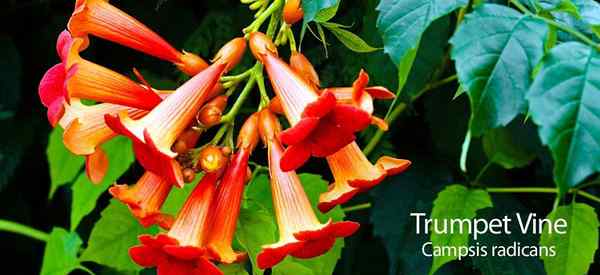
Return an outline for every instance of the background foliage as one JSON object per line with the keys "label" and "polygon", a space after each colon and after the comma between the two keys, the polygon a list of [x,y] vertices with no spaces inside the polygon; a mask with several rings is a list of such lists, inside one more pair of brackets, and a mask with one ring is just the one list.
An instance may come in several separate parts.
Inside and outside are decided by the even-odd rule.
{"label": "background foliage", "polygon": [[[325,86],[345,86],[352,82],[360,68],[368,70],[372,82],[401,92],[386,117],[394,121],[385,136],[371,128],[360,137],[372,159],[385,154],[413,160],[413,168],[352,200],[348,205],[372,202],[372,208],[345,212],[339,207],[327,215],[335,220],[346,218],[362,222],[361,231],[344,241],[338,241],[330,253],[309,261],[287,260],[271,270],[269,274],[479,274],[597,274],[598,219],[596,214],[600,164],[600,54],[600,5],[591,0],[525,0],[508,5],[506,1],[428,0],[304,0],[305,22],[293,30],[303,36],[302,51],[313,62]],[[3,246],[10,252],[2,257],[3,266],[20,274],[137,274],[153,274],[152,270],[142,270],[128,259],[127,248],[136,243],[137,234],[158,232],[157,228],[142,229],[124,206],[111,199],[105,190],[115,181],[132,183],[143,170],[135,162],[127,140],[119,137],[103,146],[113,161],[105,181],[93,186],[82,171],[83,159],[70,154],[61,143],[59,129],[52,131],[45,119],[45,111],[37,97],[37,83],[47,68],[56,63],[54,47],[56,36],[64,27],[74,1],[50,1],[8,1],[0,12],[0,189],[0,217],[31,226],[47,233],[41,241],[0,231]],[[417,235],[411,212],[424,212],[434,217],[489,218],[532,212],[541,217],[566,219],[570,224],[568,235],[485,235],[476,241],[487,244],[557,245],[557,258],[524,258],[475,257],[457,261],[451,257],[426,258],[418,252],[426,241],[455,246],[475,243],[469,235]],[[177,47],[208,57],[249,23],[253,14],[237,1],[145,1],[115,0],[119,7],[141,20]],[[236,245],[255,256],[262,244],[274,241],[276,232],[266,175],[260,173],[247,188],[247,197],[241,211]],[[85,54],[98,63],[125,73],[135,66],[158,88],[173,88],[184,79],[171,66],[102,40],[96,40]],[[321,159],[302,169],[302,179],[312,201],[332,178]],[[171,194],[165,206],[166,212],[175,213],[193,185]],[[250,262],[246,266],[236,265],[224,267],[227,274],[262,273]],[[390,105],[379,103],[380,116]],[[241,67],[252,64],[248,58]]]}

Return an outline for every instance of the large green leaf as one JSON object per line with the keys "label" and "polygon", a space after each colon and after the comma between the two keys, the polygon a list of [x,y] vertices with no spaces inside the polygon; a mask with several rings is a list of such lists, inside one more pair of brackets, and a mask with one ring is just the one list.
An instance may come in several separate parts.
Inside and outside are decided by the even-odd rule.
{"label": "large green leaf", "polygon": [[543,67],[532,85],[528,95],[531,116],[533,120],[539,127],[539,134],[543,143],[549,146],[555,163],[554,168],[554,179],[563,194],[570,187],[577,185],[589,175],[600,170],[600,159],[596,156],[600,154],[600,99],[600,53],[592,48],[576,42],[568,42],[555,47],[544,60]]}
{"label": "large green leaf", "polygon": [[61,186],[70,183],[75,180],[76,176],[80,173],[85,161],[84,157],[75,155],[66,149],[62,140],[63,129],[56,126],[50,134],[46,154],[48,159],[51,183],[50,191],[48,196],[51,198],[56,190]]}
{"label": "large green leaf", "polygon": [[124,137],[119,136],[104,144],[102,147],[106,153],[109,160],[109,166],[106,174],[100,184],[93,184],[87,177],[85,172],[81,173],[73,185],[72,184],[73,195],[71,211],[71,230],[75,230],[82,218],[89,214],[95,208],[97,200],[103,192],[115,182],[129,167],[133,162],[135,158],[132,150],[131,141]]}
{"label": "large green leaf", "polygon": [[[441,221],[453,219],[475,219],[477,210],[493,206],[489,195],[485,190],[469,189],[461,185],[452,185],[447,187],[439,193],[433,204],[434,204],[430,219]],[[433,230],[431,233],[431,241],[433,247],[453,247],[468,246],[469,238],[467,224],[463,224],[462,232],[456,223],[452,223],[452,229],[448,228],[448,233],[444,234],[439,234]],[[451,261],[457,259],[458,255],[444,255],[442,256],[435,256],[429,274],[433,274],[442,266],[446,263]]]}
{"label": "large green leaf", "polygon": [[483,139],[483,148],[489,160],[500,165],[504,168],[509,169],[526,166],[534,160],[541,147],[539,141],[535,135],[535,129],[532,125],[519,119],[515,119],[506,127],[492,129],[484,134]]}
{"label": "large green leaf", "polygon": [[219,268],[224,274],[225,275],[248,275],[248,272],[247,272],[242,264],[229,264],[227,265],[220,265]]}
{"label": "large green leaf", "polygon": [[[304,12],[303,20],[304,20],[303,24],[305,25],[314,20],[318,17],[319,21],[324,22],[322,21],[327,21],[332,18],[331,13],[334,8],[336,12],[339,4],[339,0],[303,0],[301,4],[302,4],[302,8]],[[324,12],[319,16],[317,15],[321,12]],[[335,12],[332,13],[335,15]]]}
{"label": "large green leaf", "polygon": [[471,103],[471,114],[470,128],[473,136],[478,136],[489,129],[508,124],[515,116],[526,109],[525,94],[531,84],[531,75],[536,65],[544,54],[544,43],[548,29],[545,23],[527,15],[523,15],[514,10],[507,7],[493,4],[483,4],[469,14],[450,41],[453,45],[452,57],[456,62],[457,73],[461,84],[467,90]]}
{"label": "large green leaf", "polygon": [[75,232],[69,232],[61,228],[54,227],[50,235],[50,237],[45,247],[42,268],[40,274],[43,275],[67,275],[72,271],[79,268],[78,252],[83,242]]}
{"label": "large green leaf", "polygon": [[[254,274],[262,274],[262,272],[256,265],[256,257],[261,250],[262,245],[273,243],[277,241],[278,237],[275,216],[272,204],[268,175],[262,174],[254,179],[247,187],[244,204],[241,210],[236,238],[240,244],[248,253],[253,266]],[[281,266],[294,266],[294,270],[312,271],[309,273],[292,273],[298,274],[329,275],[333,273],[336,263],[340,257],[343,246],[343,240],[339,239],[330,251],[318,257],[304,260],[288,257],[281,263],[273,267],[272,274],[290,274],[288,270]],[[326,214],[320,213],[316,208],[319,194],[327,190],[327,182],[321,179],[319,176],[310,174],[302,174],[300,177],[308,197],[311,202],[318,217],[322,222],[330,218],[334,221],[338,221],[343,220],[344,214],[339,206]]]}
{"label": "large green leaf", "polygon": [[88,245],[81,257],[81,261],[90,261],[110,267],[120,271],[141,270],[141,268],[130,259],[128,252],[129,248],[138,244],[138,236],[142,234],[153,234],[158,231],[155,227],[143,228],[130,212],[127,206],[113,199],[107,207],[101,212],[101,217],[94,226],[88,241]]}
{"label": "large green leaf", "polygon": [[432,203],[436,193],[442,189],[450,176],[450,172],[440,164],[430,159],[425,159],[421,156],[409,156],[414,163],[408,171],[386,180],[374,188],[371,193],[373,197],[373,205],[370,219],[373,225],[373,233],[376,237],[381,238],[389,259],[389,275],[406,274],[426,274],[431,266],[431,258],[418,253],[424,243],[428,242],[429,237],[425,234],[416,234],[416,224],[414,219],[408,214],[417,212],[429,214],[432,208]]}
{"label": "large green leaf", "polygon": [[398,68],[400,90],[404,85],[413,63],[422,35],[429,25],[435,20],[467,4],[468,0],[409,0],[405,1],[387,0],[382,0],[376,8],[380,13],[377,20],[377,27],[380,33],[383,38],[384,50],[391,58]]}
{"label": "large green leaf", "polygon": [[552,275],[579,275],[588,273],[589,265],[593,262],[595,252],[598,247],[598,228],[600,224],[594,208],[582,203],[571,203],[573,204],[559,207],[549,214],[547,218],[554,222],[560,219],[564,219],[567,225],[565,234],[561,234],[555,231],[549,232],[548,223],[544,224],[543,232],[540,241],[540,246],[555,247],[556,256],[542,255],[541,257],[544,263],[547,274]]}

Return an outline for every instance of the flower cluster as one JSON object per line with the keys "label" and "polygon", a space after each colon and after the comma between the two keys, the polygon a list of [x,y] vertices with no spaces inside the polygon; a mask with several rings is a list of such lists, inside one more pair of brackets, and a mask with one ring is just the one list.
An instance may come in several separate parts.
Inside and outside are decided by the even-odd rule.
{"label": "flower cluster", "polygon": [[[362,152],[355,140],[355,134],[372,124],[383,129],[388,127],[385,121],[373,115],[373,99],[389,99],[395,96],[385,88],[368,86],[369,76],[362,70],[351,87],[322,88],[317,74],[308,59],[296,50],[292,52],[289,63],[282,60],[271,37],[259,32],[252,32],[244,38],[234,38],[220,49],[209,63],[193,53],[177,50],[149,28],[105,0],[77,0],[66,30],[58,36],[56,48],[61,62],[48,70],[40,82],[39,95],[51,125],[64,128],[63,143],[73,154],[85,156],[87,176],[95,183],[103,180],[109,161],[99,146],[119,134],[131,139],[136,158],[146,171],[134,185],[116,184],[108,190],[112,196],[127,205],[142,226],[158,225],[166,231],[155,236],[139,235],[140,245],[131,248],[129,252],[134,261],[143,267],[156,267],[159,274],[221,274],[215,263],[232,263],[246,260],[247,253],[233,250],[232,245],[245,187],[252,175],[249,166],[250,157],[261,140],[267,150],[273,204],[279,231],[279,242],[264,245],[256,260],[260,268],[271,268],[286,257],[309,258],[321,255],[331,249],[336,239],[352,235],[359,227],[358,223],[347,221],[319,221],[295,171],[312,157],[326,158],[334,179],[327,192],[320,195],[318,209],[324,213],[379,183],[387,176],[402,172],[410,165],[410,161],[383,156],[373,165]],[[233,135],[232,117],[223,115],[233,88],[226,90],[225,74],[238,64],[245,52],[247,40],[261,75],[264,67],[275,95],[265,100],[263,93],[258,111],[247,117],[237,136],[237,144],[220,142],[222,131],[218,131],[212,143],[198,145],[199,139],[208,128],[218,125]],[[90,44],[89,35],[114,42],[171,63],[191,78],[173,91],[156,90],[134,69],[137,81],[79,56]],[[160,211],[170,192],[195,179],[196,173],[203,173],[202,177],[175,217]],[[292,24],[303,18],[299,1],[289,1],[283,9],[283,24]],[[240,95],[231,112],[235,117],[238,106],[245,97]],[[278,114],[291,126],[283,131]]]}

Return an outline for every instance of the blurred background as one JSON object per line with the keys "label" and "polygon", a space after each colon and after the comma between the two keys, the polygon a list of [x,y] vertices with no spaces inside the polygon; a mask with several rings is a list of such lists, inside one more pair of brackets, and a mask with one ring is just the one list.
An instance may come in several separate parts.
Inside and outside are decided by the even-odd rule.
{"label": "blurred background", "polygon": [[[421,255],[420,248],[429,236],[415,234],[414,222],[409,216],[409,212],[430,212],[435,195],[448,184],[468,181],[469,177],[459,172],[458,159],[469,115],[468,100],[465,95],[453,100],[457,87],[451,84],[433,90],[412,104],[393,125],[372,155],[373,159],[385,154],[411,159],[414,165],[408,172],[386,181],[369,193],[360,195],[346,206],[372,201],[374,207],[347,213],[348,219],[362,222],[360,232],[348,239],[334,274],[427,274],[432,260]],[[4,0],[0,13],[0,218],[15,221],[48,232],[54,226],[69,228],[70,189],[62,187],[48,200],[50,182],[46,148],[51,128],[46,119],[46,112],[39,100],[37,90],[39,81],[46,70],[58,62],[55,47],[56,37],[64,29],[73,7],[73,0]],[[182,0],[156,1],[115,0],[111,2],[146,24],[175,46],[209,58],[228,40],[241,34],[241,29],[251,22],[251,12],[238,1],[186,1]],[[326,34],[327,49],[308,31],[302,44],[302,51],[314,64],[325,86],[348,86],[362,67],[371,75],[371,83],[397,90],[397,71],[383,51],[365,54],[355,53],[347,49],[330,33]],[[156,88],[174,88],[184,79],[171,65],[105,41],[94,39],[93,46],[85,52],[85,56],[104,66],[126,73],[136,66]],[[454,73],[451,64],[440,73],[433,70],[450,62],[445,54],[447,47],[446,42],[454,28],[452,15],[437,20],[427,31],[417,59],[418,69],[413,69],[405,90],[419,91],[436,75],[446,76]],[[493,166],[481,178],[487,185],[508,186],[522,183],[533,186],[551,183],[551,159],[546,149],[540,146],[534,126],[529,129],[515,128],[524,139],[531,141],[531,148],[539,156],[527,168],[506,170]],[[0,261],[4,270],[12,270],[8,274],[39,274],[45,243],[22,236],[0,232],[0,242],[5,250]],[[342,1],[334,21],[347,26],[371,45],[382,47],[381,39],[375,27],[377,0],[346,1]],[[449,263],[437,274],[480,274],[486,265],[494,265],[505,272],[492,274],[544,274],[543,267],[538,258],[491,259],[479,258]],[[482,214],[488,217],[524,212],[538,212],[538,216],[546,216],[544,211],[552,205],[552,196],[494,195],[495,208]],[[111,197],[104,193],[93,213],[85,217],[77,231],[83,240],[87,239],[93,225]],[[469,159],[469,168],[478,172],[487,162],[480,142],[475,139]],[[523,244],[536,245],[538,236],[516,236],[510,240],[487,237],[479,241],[491,243],[512,243],[516,238]],[[302,170],[318,173],[331,180],[328,169],[323,169],[325,162],[316,161]],[[91,264],[91,269],[101,274],[116,274],[110,270]],[[370,128],[361,138],[366,141],[373,132]],[[251,65],[251,59],[247,56],[241,68]],[[139,170],[138,166],[125,175],[126,179]],[[378,113],[384,114],[387,106],[381,103]],[[590,274],[600,271],[597,265],[593,265]]]}

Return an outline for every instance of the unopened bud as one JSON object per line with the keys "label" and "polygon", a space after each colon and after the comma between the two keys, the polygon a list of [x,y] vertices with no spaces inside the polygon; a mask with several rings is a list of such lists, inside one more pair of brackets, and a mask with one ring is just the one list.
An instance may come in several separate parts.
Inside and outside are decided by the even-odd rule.
{"label": "unopened bud", "polygon": [[225,108],[227,104],[227,96],[222,95],[214,98],[202,107],[198,113],[196,117],[200,127],[209,128],[221,122],[222,113]]}
{"label": "unopened bud", "polygon": [[259,32],[254,32],[250,34],[249,42],[251,51],[255,57],[257,59],[262,62],[265,55],[270,54],[277,56],[278,54],[277,49],[275,45],[270,38],[263,33]]}
{"label": "unopened bud", "polygon": [[283,19],[286,23],[291,25],[301,20],[302,19],[304,14],[301,5],[301,1],[299,0],[287,0],[283,9]]}
{"label": "unopened bud", "polygon": [[231,40],[222,47],[213,58],[212,62],[226,64],[226,71],[228,71],[234,67],[239,63],[243,56],[245,51],[246,45],[246,39],[239,37]]}
{"label": "unopened bud", "polygon": [[211,172],[215,172],[219,170],[224,167],[227,163],[228,158],[224,155],[220,147],[213,145],[208,145],[200,150],[197,166],[205,172],[209,173]]}
{"label": "unopened bud", "polygon": [[232,151],[231,147],[227,146],[223,146],[221,149],[222,153],[226,156],[227,156],[231,155]]}
{"label": "unopened bud", "polygon": [[190,76],[193,76],[200,72],[208,67],[208,64],[200,57],[192,53],[184,51],[180,56],[180,63],[176,64],[179,69],[186,74]]}
{"label": "unopened bud", "polygon": [[183,154],[187,152],[189,148],[187,147],[186,143],[182,140],[177,140],[174,144],[172,149],[175,153],[179,154]]}
{"label": "unopened bud", "polygon": [[195,178],[196,174],[194,170],[190,168],[184,168],[182,172],[184,182],[187,183],[188,183],[192,182]]}
{"label": "unopened bud", "polygon": [[270,100],[268,107],[269,110],[277,114],[284,114],[284,110],[280,100],[278,96],[274,97]]}
{"label": "unopened bud", "polygon": [[254,149],[258,142],[259,137],[258,132],[258,113],[255,113],[250,116],[246,120],[240,130],[237,141],[237,147],[250,150],[250,151],[254,150]]}
{"label": "unopened bud", "polygon": [[320,87],[320,81],[318,75],[315,70],[313,66],[307,58],[301,53],[293,51],[290,57],[290,65],[293,70],[305,80],[316,88]]}
{"label": "unopened bud", "polygon": [[259,112],[259,132],[264,144],[267,144],[269,140],[276,139],[278,135],[281,131],[281,126],[276,116],[267,108],[264,109]]}

